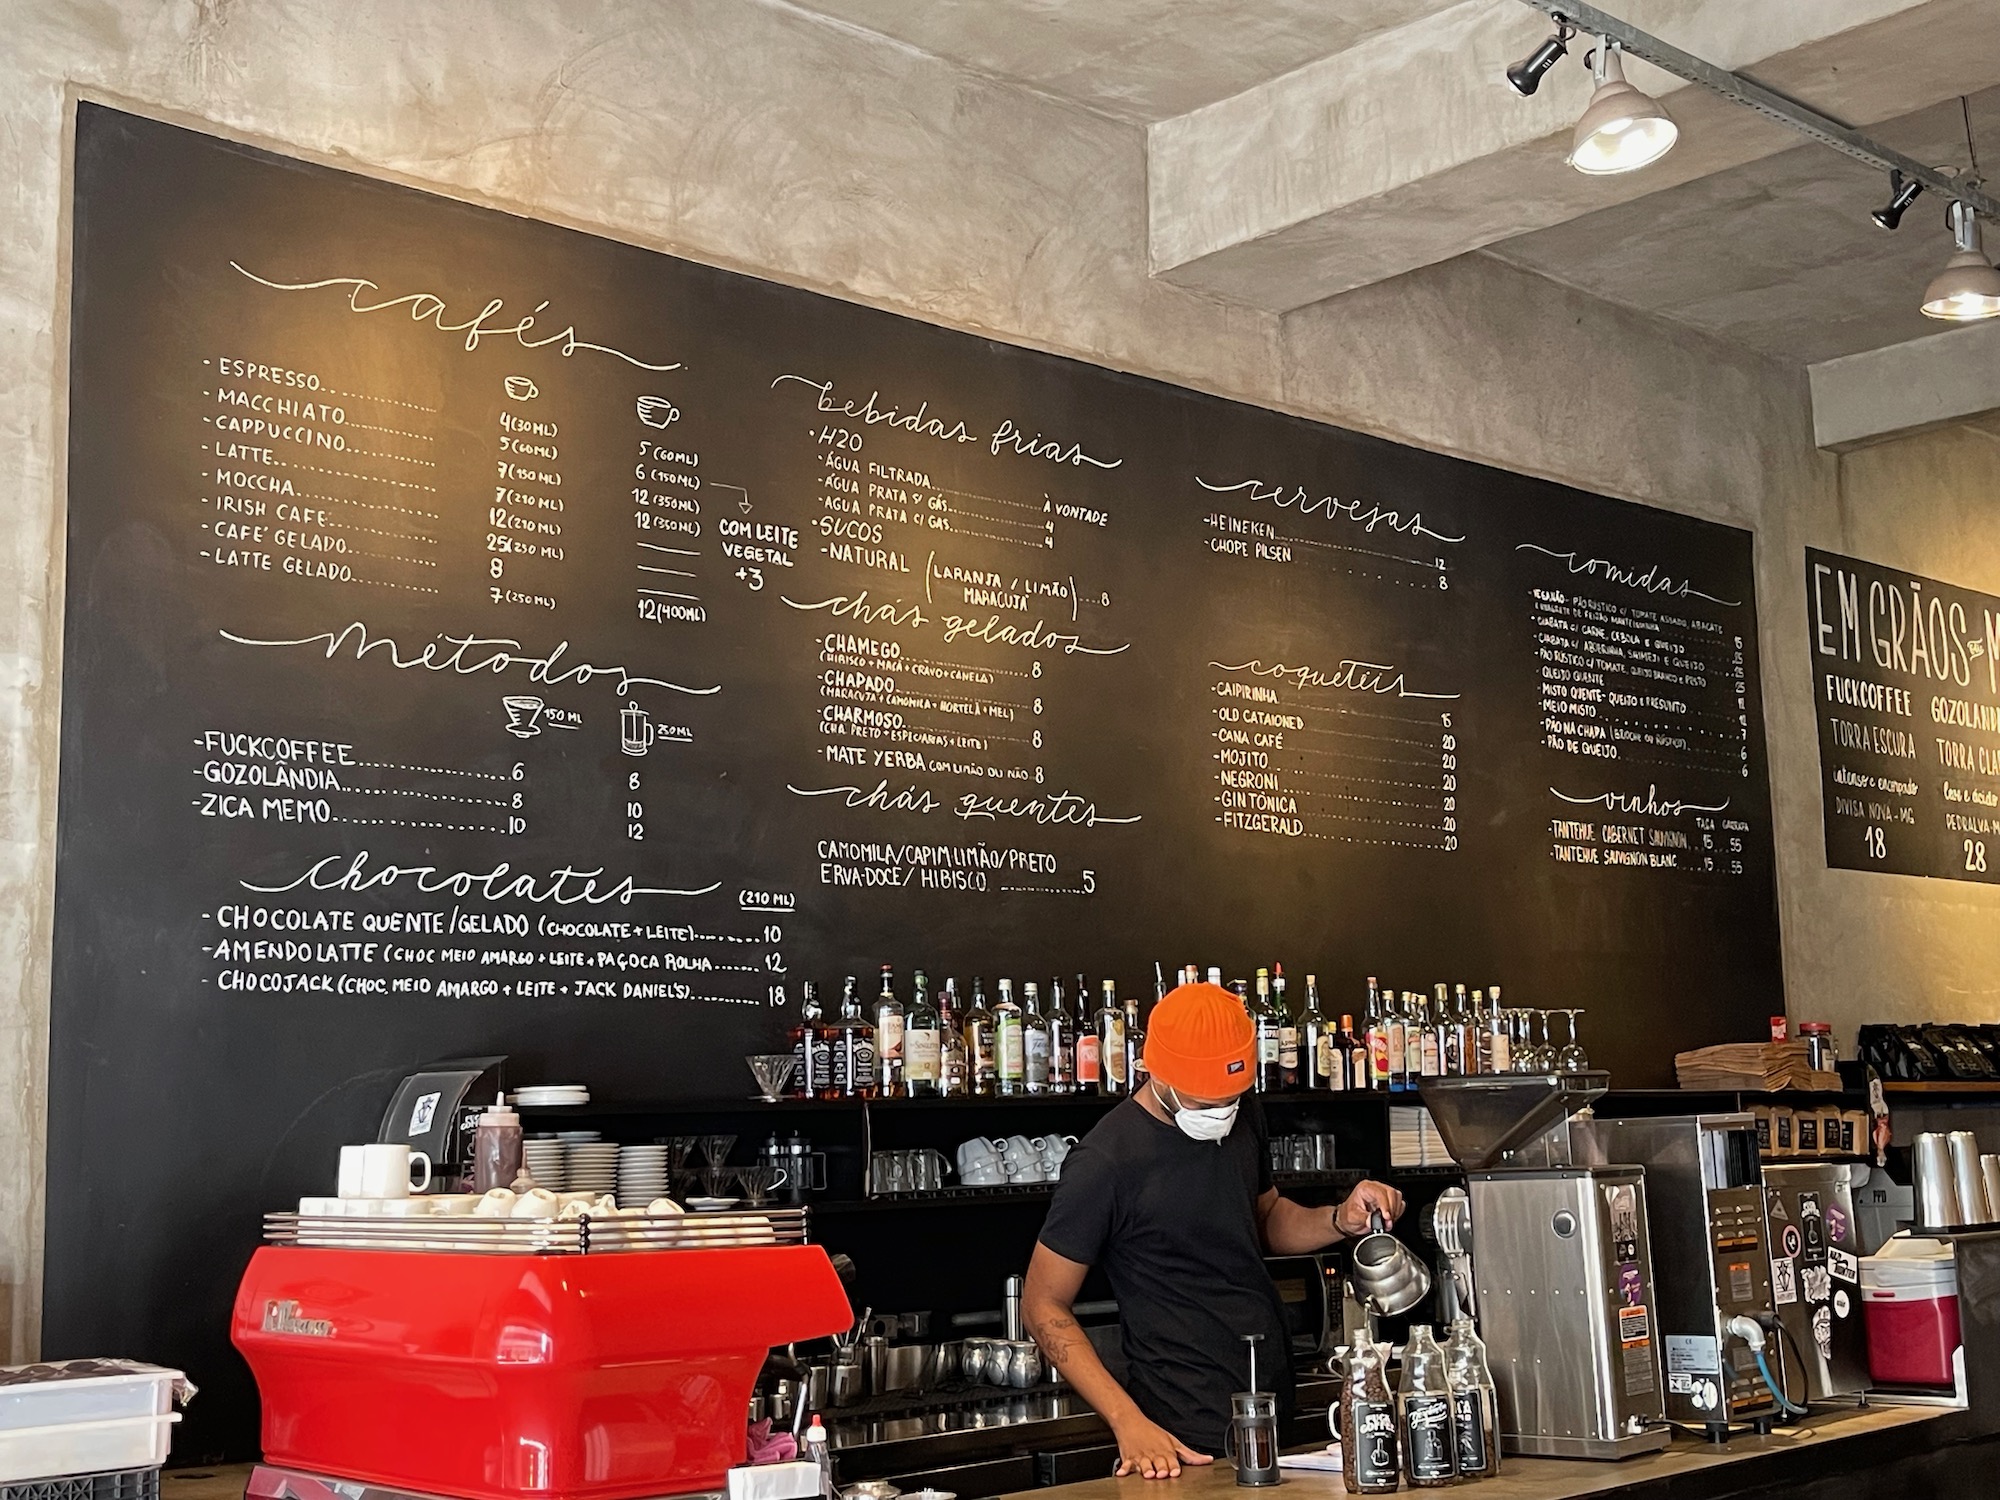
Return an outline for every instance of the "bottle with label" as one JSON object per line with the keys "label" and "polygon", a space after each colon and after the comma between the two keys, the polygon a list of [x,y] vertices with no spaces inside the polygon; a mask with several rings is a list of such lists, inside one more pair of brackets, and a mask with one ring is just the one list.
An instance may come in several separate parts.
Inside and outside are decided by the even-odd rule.
{"label": "bottle with label", "polygon": [[1474,989],[1468,1009],[1468,1020],[1472,1048],[1469,1071],[1479,1074],[1489,1074],[1492,1070],[1490,1064],[1490,1035],[1486,1023],[1486,1002],[1484,989]]}
{"label": "bottle with label", "polygon": [[881,970],[881,988],[874,1006],[874,1037],[879,1097],[892,1099],[904,1093],[903,1035],[905,1028],[905,1010],[894,992],[892,966],[885,964]]}
{"label": "bottle with label", "polygon": [[1408,1047],[1408,1030],[1403,1013],[1403,995],[1391,990],[1384,995],[1385,1018],[1385,1044],[1387,1055],[1387,1086],[1393,1092],[1400,1092],[1409,1086],[1407,1067]]}
{"label": "bottle with label", "polygon": [[997,1041],[993,1016],[986,1004],[982,978],[974,976],[971,1003],[962,1025],[966,1051],[970,1093],[977,1097],[991,1097],[997,1092]]}
{"label": "bottle with label", "polygon": [[[1418,992],[1405,992],[1406,1088],[1415,1090],[1423,1076],[1435,1076],[1436,1067],[1435,1036],[1432,1031],[1427,998]],[[1432,1064],[1426,1072],[1425,1057],[1428,1049]]]}
{"label": "bottle with label", "polygon": [[931,1003],[926,973],[920,968],[913,971],[911,1003],[904,1023],[903,1044],[903,1070],[906,1092],[911,1097],[935,1097],[941,1092],[942,1036],[940,1012]]}
{"label": "bottle with label", "polygon": [[1343,1013],[1338,1030],[1329,1027],[1332,1056],[1327,1087],[1334,1090],[1365,1090],[1368,1065],[1365,1049],[1355,1037],[1353,1016]]}
{"label": "bottle with label", "polygon": [[795,1062],[791,1087],[793,1096],[804,1099],[824,1097],[830,1083],[827,1034],[816,986],[812,980],[805,980],[801,988],[801,1007],[799,1022],[788,1030]]}
{"label": "bottle with label", "polygon": [[1077,1030],[1060,978],[1053,978],[1050,986],[1047,1019],[1048,1040],[1047,1087],[1051,1094],[1069,1094],[1075,1092],[1075,1047]]}
{"label": "bottle with label", "polygon": [[968,1054],[959,1014],[959,1004],[955,979],[948,977],[941,991],[938,1002],[939,1022],[939,1092],[942,1097],[958,1098],[967,1096],[971,1084]]}
{"label": "bottle with label", "polygon": [[1106,978],[1102,983],[1102,997],[1094,1025],[1101,1071],[1097,1092],[1104,1096],[1118,1096],[1126,1093],[1128,1080],[1125,1038],[1125,1013],[1117,998],[1115,981]]}
{"label": "bottle with label", "polygon": [[1458,984],[1455,991],[1453,1022],[1455,1032],[1452,1050],[1455,1072],[1466,1075],[1479,1073],[1479,1028],[1464,984]]}
{"label": "bottle with label", "polygon": [[1367,981],[1367,999],[1364,1019],[1367,1075],[1366,1087],[1371,1090],[1385,1090],[1389,1087],[1388,1058],[1389,1054],[1386,1021],[1382,1011],[1381,998],[1377,979],[1371,975]]}
{"label": "bottle with label", "polygon": [[1093,1017],[1090,990],[1085,976],[1079,973],[1076,977],[1072,1026],[1074,1037],[1072,1075],[1076,1094],[1099,1094],[1102,1075],[1102,1052]]}
{"label": "bottle with label", "polygon": [[1014,998],[1012,980],[1004,978],[998,981],[997,998],[993,1008],[998,1094],[1007,1097],[1023,1096],[1027,1093],[1024,1025],[1024,1014]]}
{"label": "bottle with label", "polygon": [[473,1139],[473,1192],[484,1193],[496,1188],[512,1188],[523,1169],[523,1133],[520,1117],[514,1109],[503,1104],[487,1106],[477,1119]]}
{"label": "bottle with label", "polygon": [[836,1500],[838,1493],[828,1434],[819,1413],[815,1412],[804,1436],[803,1451],[806,1460],[816,1464],[818,1471],[818,1494],[821,1500]]}
{"label": "bottle with label", "polygon": [[1335,1055],[1333,1030],[1322,1010],[1315,975],[1308,974],[1303,1008],[1297,1022],[1300,1053],[1301,1084],[1309,1090],[1322,1090],[1345,1086],[1344,1080],[1336,1084],[1331,1076]]}
{"label": "bottle with label", "polygon": [[[1135,994],[1124,999],[1124,1040],[1126,1064],[1126,1085],[1128,1093],[1136,1093],[1148,1077],[1144,1061],[1144,1033],[1139,999]],[[1166,992],[1164,977],[1156,962],[1156,1005]]]}
{"label": "bottle with label", "polygon": [[1405,1474],[1411,1487],[1444,1487],[1457,1481],[1457,1447],[1453,1421],[1453,1402],[1443,1349],[1436,1343],[1429,1325],[1412,1325],[1403,1353],[1403,1374],[1399,1394],[1400,1436],[1402,1444]]}
{"label": "bottle with label", "polygon": [[873,1027],[863,1014],[856,976],[847,976],[844,981],[840,1015],[835,1027],[832,1055],[834,1097],[874,1098],[876,1089],[875,1036]]}
{"label": "bottle with label", "polygon": [[1256,973],[1254,996],[1243,981],[1233,981],[1231,988],[1242,1001],[1254,1024],[1256,1044],[1255,1087],[1259,1093],[1276,1091],[1280,1086],[1280,1025],[1272,1000],[1269,969],[1259,968]]}
{"label": "bottle with label", "polygon": [[1435,986],[1434,1001],[1427,1006],[1422,1046],[1422,1077],[1438,1077],[1443,1073],[1448,1034],[1450,1030],[1446,984],[1440,983]]}
{"label": "bottle with label", "polygon": [[1049,1070],[1051,1046],[1051,1035],[1048,1017],[1040,1008],[1039,986],[1032,980],[1023,985],[1024,1002],[1022,1008],[1023,1075],[1026,1091],[1033,1096],[1050,1092]]}
{"label": "bottle with label", "polygon": [[1279,1042],[1279,1087],[1290,1090],[1300,1087],[1300,1041],[1298,1023],[1291,1010],[1282,963],[1273,964],[1271,1003],[1277,1015]]}
{"label": "bottle with label", "polygon": [[1340,1408],[1340,1435],[1343,1452],[1343,1482],[1348,1493],[1365,1494],[1394,1493],[1400,1486],[1398,1407],[1387,1381],[1388,1346],[1369,1343],[1365,1339],[1349,1349]]}
{"label": "bottle with label", "polygon": [[1445,1349],[1447,1376],[1452,1395],[1458,1471],[1462,1479],[1484,1478],[1500,1473],[1501,1461],[1498,1441],[1496,1392],[1483,1342],[1477,1335],[1470,1317],[1460,1316],[1453,1321]]}
{"label": "bottle with label", "polygon": [[1486,1021],[1486,1047],[1490,1073],[1505,1074],[1512,1072],[1511,1033],[1501,1002],[1499,985],[1488,988],[1489,1011]]}

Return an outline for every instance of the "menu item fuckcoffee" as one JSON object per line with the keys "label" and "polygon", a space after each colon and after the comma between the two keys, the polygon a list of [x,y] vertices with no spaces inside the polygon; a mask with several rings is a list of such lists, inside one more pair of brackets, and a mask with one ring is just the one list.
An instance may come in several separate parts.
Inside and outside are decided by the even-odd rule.
{"label": "menu item fuckcoffee", "polygon": [[1386,1381],[1388,1346],[1363,1341],[1349,1349],[1341,1408],[1340,1431],[1343,1456],[1343,1482],[1348,1493],[1367,1494],[1394,1493],[1400,1484],[1397,1402]]}
{"label": "menu item fuckcoffee", "polygon": [[1445,1366],[1445,1358],[1428,1325],[1413,1325],[1403,1355],[1403,1376],[1399,1397],[1404,1466],[1411,1487],[1444,1487],[1457,1481],[1457,1444],[1454,1430],[1452,1394]]}

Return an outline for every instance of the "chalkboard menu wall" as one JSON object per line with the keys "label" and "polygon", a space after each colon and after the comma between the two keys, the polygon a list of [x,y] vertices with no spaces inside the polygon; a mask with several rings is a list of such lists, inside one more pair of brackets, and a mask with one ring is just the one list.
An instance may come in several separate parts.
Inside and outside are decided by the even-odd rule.
{"label": "chalkboard menu wall", "polygon": [[587,1081],[601,1098],[733,1097],[750,1084],[741,1057],[776,1045],[801,982],[922,964],[934,975],[1091,973],[1143,990],[1157,960],[1312,970],[1333,1010],[1359,1010],[1364,982],[1502,981],[1513,1002],[1587,1007],[1585,1043],[1627,1085],[1668,1083],[1676,1048],[1755,1035],[1781,994],[1750,535],[885,314],[83,105],[78,119],[69,520],[49,1173],[48,1348],[220,1359],[223,1307],[260,1212],[330,1185],[336,1143],[370,1134],[394,1079],[436,1056],[505,1051],[525,1078]]}

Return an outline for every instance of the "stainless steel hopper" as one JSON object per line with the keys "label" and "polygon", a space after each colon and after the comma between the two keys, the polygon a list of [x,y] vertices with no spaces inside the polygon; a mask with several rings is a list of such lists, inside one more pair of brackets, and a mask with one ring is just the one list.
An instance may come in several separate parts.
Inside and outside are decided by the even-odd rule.
{"label": "stainless steel hopper", "polygon": [[[1455,1162],[1469,1171],[1531,1163],[1507,1160],[1521,1154],[1524,1147],[1537,1142],[1608,1090],[1609,1072],[1593,1071],[1573,1074],[1483,1075],[1423,1078],[1420,1095]],[[1533,1165],[1553,1165],[1543,1156]]]}

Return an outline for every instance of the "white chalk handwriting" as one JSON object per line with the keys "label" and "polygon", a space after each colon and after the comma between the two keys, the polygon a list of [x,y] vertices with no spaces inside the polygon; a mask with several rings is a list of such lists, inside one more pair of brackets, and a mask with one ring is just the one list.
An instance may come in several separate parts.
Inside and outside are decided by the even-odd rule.
{"label": "white chalk handwriting", "polygon": [[1280,508],[1295,508],[1303,517],[1318,514],[1358,526],[1370,534],[1380,529],[1446,544],[1463,543],[1464,537],[1440,533],[1426,526],[1421,512],[1405,514],[1368,501],[1344,500],[1329,494],[1311,498],[1302,487],[1293,486],[1287,494],[1285,485],[1252,478],[1226,484],[1212,483],[1196,475],[1196,483],[1213,494],[1239,494],[1253,502],[1273,504]]}
{"label": "white chalk handwriting", "polygon": [[401,866],[389,863],[370,869],[371,853],[363,850],[351,856],[339,854],[322,857],[290,881],[266,886],[240,879],[242,888],[262,894],[279,894],[298,890],[356,892],[387,888],[406,883],[424,895],[440,893],[495,902],[509,900],[561,906],[627,904],[641,896],[694,897],[712,893],[720,887],[719,880],[694,889],[640,886],[631,875],[616,879],[606,888],[597,883],[606,874],[602,867],[581,870],[565,866],[541,875],[515,871],[504,861],[484,872],[442,869],[431,865]]}
{"label": "white chalk handwriting", "polygon": [[1600,805],[1612,813],[1670,817],[1686,812],[1718,813],[1729,808],[1730,801],[1727,797],[1722,803],[1710,805],[1659,797],[1656,785],[1649,784],[1647,792],[1641,795],[1610,791],[1594,796],[1573,796],[1550,786],[1550,792],[1564,802],[1579,806]]}
{"label": "white chalk handwriting", "polygon": [[1570,575],[1585,575],[1598,578],[1651,595],[1665,595],[1676,598],[1695,597],[1727,607],[1738,607],[1741,603],[1695,589],[1689,581],[1676,581],[1656,564],[1640,570],[1602,558],[1584,558],[1576,551],[1557,551],[1531,543],[1517,544],[1516,551],[1532,551],[1564,563]]}
{"label": "white chalk handwriting", "polygon": [[1421,692],[1408,687],[1402,669],[1391,664],[1380,664],[1354,659],[1344,659],[1332,670],[1278,663],[1267,664],[1253,659],[1239,664],[1210,661],[1209,666],[1221,671],[1279,678],[1300,689],[1329,688],[1382,695],[1393,694],[1400,698],[1455,700],[1462,694]]}
{"label": "white chalk handwriting", "polygon": [[[816,410],[823,414],[872,426],[882,425],[954,444],[979,442],[964,419],[947,420],[931,413],[927,397],[907,412],[897,405],[883,406],[880,389],[873,389],[865,399],[836,394],[833,380],[821,380],[797,373],[783,373],[772,380],[772,389],[789,382],[801,384],[816,392]],[[995,457],[1005,450],[1073,467],[1085,463],[1105,470],[1120,467],[1123,459],[1102,459],[1086,453],[1079,443],[1063,441],[1020,429],[1011,418],[1003,418],[986,442]]]}

